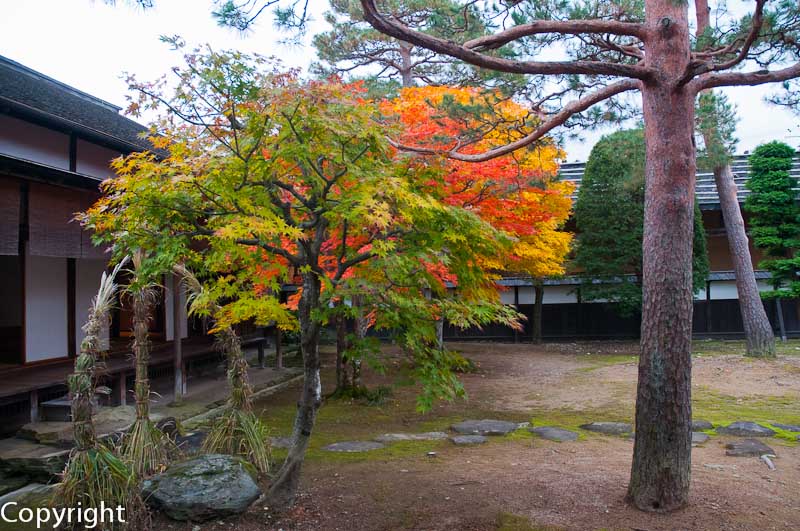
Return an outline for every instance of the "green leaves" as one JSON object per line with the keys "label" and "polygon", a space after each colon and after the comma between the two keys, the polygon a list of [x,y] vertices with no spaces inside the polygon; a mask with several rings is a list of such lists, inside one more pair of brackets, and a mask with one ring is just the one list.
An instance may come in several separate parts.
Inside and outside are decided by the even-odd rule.
{"label": "green leaves", "polygon": [[750,224],[750,234],[755,246],[764,250],[766,256],[759,266],[771,272],[774,292],[763,294],[768,297],[800,296],[800,282],[798,278],[800,264],[795,256],[795,249],[800,246],[800,210],[796,202],[796,194],[797,180],[790,175],[793,159],[796,155],[792,147],[777,141],[764,144],[755,149],[749,160],[751,169],[747,186],[751,193],[746,199],[745,208],[751,215]]}

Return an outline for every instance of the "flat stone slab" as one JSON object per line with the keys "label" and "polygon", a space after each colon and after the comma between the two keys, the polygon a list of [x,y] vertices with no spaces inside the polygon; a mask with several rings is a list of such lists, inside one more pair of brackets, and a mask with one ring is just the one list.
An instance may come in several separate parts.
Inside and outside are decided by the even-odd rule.
{"label": "flat stone slab", "polygon": [[489,439],[483,435],[470,434],[465,435],[459,435],[451,437],[450,439],[454,444],[459,445],[474,445],[486,443]]}
{"label": "flat stone slab", "polygon": [[344,442],[337,442],[323,447],[323,450],[334,452],[365,452],[384,448],[384,444],[373,441],[346,441]]}
{"label": "flat stone slab", "polygon": [[714,427],[712,423],[708,421],[704,420],[692,420],[691,424],[691,428],[693,432],[699,432],[707,430],[712,430]]}
{"label": "flat stone slab", "polygon": [[442,440],[448,438],[448,434],[443,432],[426,432],[422,433],[389,433],[378,436],[374,440],[381,443],[389,443],[407,441],[419,441]]}
{"label": "flat stone slab", "polygon": [[452,425],[451,429],[459,434],[468,435],[505,435],[519,428],[519,424],[514,422],[487,419],[481,420],[468,420]]}
{"label": "flat stone slab", "polygon": [[758,457],[762,455],[775,455],[774,450],[759,440],[749,438],[731,442],[731,443],[726,444],[726,455],[737,457],[754,456]]}
{"label": "flat stone slab", "polygon": [[715,430],[721,434],[742,437],[769,437],[774,436],[776,432],[773,430],[760,425],[754,422],[744,421],[737,421],[725,427],[719,427]]}
{"label": "flat stone slab", "polygon": [[271,437],[270,442],[271,446],[275,448],[287,449],[292,446],[292,436],[280,436],[278,437]]}
{"label": "flat stone slab", "polygon": [[37,482],[48,483],[63,472],[70,450],[57,448],[52,446],[38,444],[29,440],[13,437],[5,439],[0,439],[0,470],[10,476],[23,476]]}
{"label": "flat stone slab", "polygon": [[581,425],[580,428],[589,431],[610,435],[623,435],[633,432],[633,428],[631,424],[618,422],[592,422],[592,423]]}
{"label": "flat stone slab", "polygon": [[706,434],[702,432],[693,432],[692,435],[692,444],[702,444],[708,441],[710,437]]}
{"label": "flat stone slab", "polygon": [[800,425],[785,424],[779,423],[771,423],[771,425],[782,430],[793,432],[800,432]]}
{"label": "flat stone slab", "polygon": [[530,432],[536,434],[545,439],[553,441],[561,442],[574,441],[578,439],[578,434],[572,431],[556,427],[543,426],[541,427],[528,428]]}

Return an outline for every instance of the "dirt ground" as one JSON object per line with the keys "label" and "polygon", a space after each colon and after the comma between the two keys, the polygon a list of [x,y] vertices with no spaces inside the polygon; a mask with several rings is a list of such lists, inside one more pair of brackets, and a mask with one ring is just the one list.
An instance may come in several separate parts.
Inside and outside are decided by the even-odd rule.
{"label": "dirt ground", "polygon": [[[426,415],[414,411],[415,387],[394,385],[391,397],[379,406],[331,399],[322,407],[303,474],[300,496],[295,510],[277,521],[258,503],[241,518],[203,524],[199,529],[396,530],[545,530],[771,530],[800,529],[800,446],[779,437],[765,440],[776,452],[776,470],[770,471],[760,459],[726,457],[723,445],[732,439],[714,434],[708,442],[693,450],[691,506],[668,516],[642,513],[624,504],[633,444],[629,438],[596,435],[580,430],[577,425],[597,420],[633,420],[636,373],[635,343],[605,342],[552,344],[539,346],[486,343],[449,344],[479,365],[477,373],[462,375],[469,399],[437,405]],[[742,357],[742,342],[695,342],[693,361],[694,417],[722,424],[737,420],[800,424],[800,341],[783,345],[776,361],[755,361]],[[320,447],[334,441],[368,440],[382,433],[444,430],[455,421],[467,418],[497,418],[570,428],[583,433],[577,442],[559,443],[541,440],[522,429],[507,437],[494,437],[483,446],[457,447],[446,441],[399,443],[382,450],[360,454],[333,454]],[[258,404],[278,435],[289,433],[297,388]],[[369,375],[370,386],[391,384],[392,362],[387,376]],[[165,528],[198,531],[197,527],[160,520]],[[330,379],[332,358],[328,356],[324,374]],[[276,450],[276,463],[284,456]]]}

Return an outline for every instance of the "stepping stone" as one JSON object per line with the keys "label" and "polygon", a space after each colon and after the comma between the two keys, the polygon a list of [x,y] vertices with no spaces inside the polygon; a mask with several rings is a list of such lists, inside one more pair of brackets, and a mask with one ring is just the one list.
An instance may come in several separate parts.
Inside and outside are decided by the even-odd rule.
{"label": "stepping stone", "polygon": [[777,433],[773,430],[760,425],[754,422],[744,421],[737,421],[726,427],[719,427],[716,429],[717,433],[728,435],[743,437],[770,437]]}
{"label": "stepping stone", "polygon": [[693,432],[692,435],[692,444],[695,445],[702,444],[708,441],[710,437],[706,434],[702,432]]}
{"label": "stepping stone", "polygon": [[530,432],[536,434],[545,439],[559,442],[574,441],[578,439],[578,434],[572,431],[561,428],[546,426],[541,427],[528,428]]}
{"label": "stepping stone", "polygon": [[601,433],[609,435],[622,435],[630,433],[633,431],[632,425],[627,423],[613,422],[592,422],[592,423],[581,425],[580,428],[589,431]]}
{"label": "stepping stone", "polygon": [[275,448],[287,449],[292,446],[292,436],[287,436],[285,437],[271,437],[270,442],[271,446]]}
{"label": "stepping stone", "polygon": [[460,435],[451,437],[450,439],[454,444],[459,445],[473,445],[482,444],[488,441],[488,437],[481,435],[476,435]]}
{"label": "stepping stone", "polygon": [[704,420],[692,420],[691,424],[691,428],[693,432],[699,432],[713,429],[714,427],[712,423],[708,421]]}
{"label": "stepping stone", "polygon": [[371,451],[384,448],[384,445],[378,442],[370,441],[348,441],[346,442],[339,442],[328,445],[322,448],[325,451],[350,453]]}
{"label": "stepping stone", "polygon": [[453,425],[451,429],[459,434],[472,435],[505,435],[519,428],[517,423],[506,421],[485,419],[483,420],[467,420]]}
{"label": "stepping stone", "polygon": [[448,438],[448,434],[443,432],[425,432],[423,433],[389,433],[381,435],[375,438],[375,441],[382,443],[389,443],[405,441],[419,441],[442,440]]}
{"label": "stepping stone", "polygon": [[793,425],[777,423],[771,423],[771,425],[782,430],[793,432],[800,432],[800,425]]}
{"label": "stepping stone", "polygon": [[752,456],[758,457],[762,455],[775,455],[774,450],[759,440],[753,439],[742,439],[726,444],[726,455],[735,457]]}

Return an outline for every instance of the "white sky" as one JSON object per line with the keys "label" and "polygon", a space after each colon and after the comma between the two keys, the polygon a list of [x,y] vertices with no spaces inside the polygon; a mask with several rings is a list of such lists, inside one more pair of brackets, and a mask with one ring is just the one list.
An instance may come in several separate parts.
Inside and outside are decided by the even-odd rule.
{"label": "white sky", "polygon": [[[144,11],[119,0],[114,8],[99,0],[0,0],[4,4],[0,21],[0,54],[77,88],[121,106],[125,106],[126,85],[120,77],[123,72],[135,73],[140,80],[153,80],[180,62],[179,56],[158,40],[160,35],[180,35],[191,45],[208,43],[217,49],[237,48],[243,51],[278,56],[289,66],[307,67],[315,54],[307,39],[304,46],[289,46],[278,43],[284,36],[274,29],[269,16],[265,16],[254,29],[245,35],[217,27],[211,16],[211,0],[155,0],[155,9]],[[763,102],[763,97],[771,89],[757,87],[726,90],[739,112],[738,136],[740,140],[739,151],[750,150],[763,141],[779,139],[796,146],[800,144],[800,118]],[[584,160],[600,133],[588,134],[585,142],[567,141],[566,148],[569,161]],[[314,19],[309,34],[323,30],[322,14],[327,8],[327,0],[310,0],[310,11]]]}

